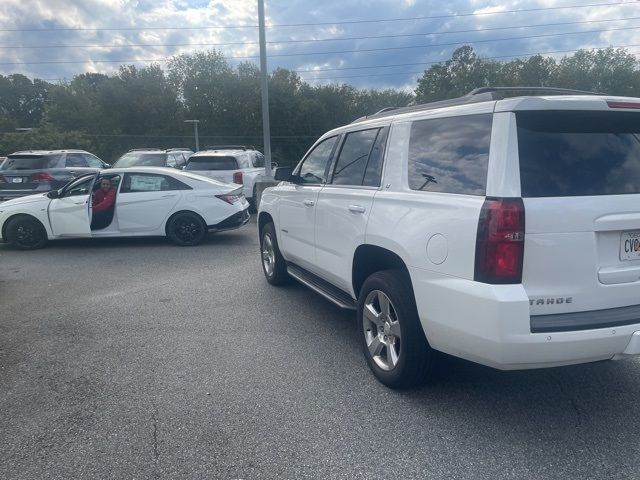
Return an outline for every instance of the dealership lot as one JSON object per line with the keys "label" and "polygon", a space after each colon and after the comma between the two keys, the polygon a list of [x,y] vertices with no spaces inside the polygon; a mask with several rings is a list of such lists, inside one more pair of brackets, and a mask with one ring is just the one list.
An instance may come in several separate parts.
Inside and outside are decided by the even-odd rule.
{"label": "dealership lot", "polygon": [[68,240],[50,243],[46,249],[23,253],[0,244],[0,478],[424,478],[428,476],[490,478],[636,478],[640,459],[640,361],[610,362],[548,370],[500,372],[458,360],[447,360],[447,375],[435,385],[404,392],[389,391],[372,377],[360,352],[353,313],[340,310],[307,289],[295,284],[279,290],[268,285],[262,275],[254,218],[248,226],[237,231],[211,236],[200,247],[175,248],[164,239]]}

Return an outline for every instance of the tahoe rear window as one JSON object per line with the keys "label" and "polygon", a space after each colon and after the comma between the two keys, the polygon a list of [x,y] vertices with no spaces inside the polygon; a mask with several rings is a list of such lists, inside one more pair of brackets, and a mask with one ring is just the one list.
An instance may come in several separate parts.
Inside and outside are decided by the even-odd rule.
{"label": "tahoe rear window", "polygon": [[0,170],[35,170],[40,169],[55,168],[59,161],[61,155],[10,155],[0,166]]}
{"label": "tahoe rear window", "polygon": [[473,115],[423,120],[414,122],[411,127],[408,161],[408,173],[409,187],[414,190],[475,195],[485,195],[492,123],[492,114]]}
{"label": "tahoe rear window", "polygon": [[640,114],[636,112],[582,111],[516,111],[522,197],[552,197],[633,194],[640,193]]}
{"label": "tahoe rear window", "polygon": [[239,168],[237,160],[235,157],[227,156],[199,156],[197,157],[191,157],[186,165],[185,170],[202,171],[212,171],[235,170]]}

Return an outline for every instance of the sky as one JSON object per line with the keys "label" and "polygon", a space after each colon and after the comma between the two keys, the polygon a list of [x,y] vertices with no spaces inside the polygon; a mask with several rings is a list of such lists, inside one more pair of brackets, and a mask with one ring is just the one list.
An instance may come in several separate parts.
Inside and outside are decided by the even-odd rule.
{"label": "sky", "polygon": [[[265,0],[268,71],[281,67],[297,71],[310,84],[347,83],[360,88],[396,88],[413,90],[422,72],[435,62],[447,60],[460,45],[472,45],[479,55],[497,59],[522,58],[539,53],[559,58],[581,48],[626,47],[632,54],[640,54],[640,0],[450,0],[446,2],[418,0]],[[54,82],[68,80],[77,74],[87,72],[114,74],[121,64],[149,65],[153,62],[163,66],[171,55],[209,49],[220,50],[232,65],[245,61],[259,63],[257,0],[0,0],[0,75],[18,73]]]}

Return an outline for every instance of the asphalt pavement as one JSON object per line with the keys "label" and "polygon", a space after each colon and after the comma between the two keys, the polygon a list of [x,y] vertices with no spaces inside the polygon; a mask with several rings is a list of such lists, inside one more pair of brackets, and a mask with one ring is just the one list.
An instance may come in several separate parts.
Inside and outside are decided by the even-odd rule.
{"label": "asphalt pavement", "polygon": [[0,244],[0,479],[210,479],[331,478],[341,479],[504,478],[640,478],[640,362],[635,360],[531,371],[502,372],[450,358],[438,383],[405,392],[392,391],[377,382],[369,372],[359,346],[353,313],[341,310],[301,285],[273,288],[262,278],[255,220],[241,230],[213,235],[202,246],[179,248],[162,239],[74,240],[51,242],[46,249],[24,253]]}

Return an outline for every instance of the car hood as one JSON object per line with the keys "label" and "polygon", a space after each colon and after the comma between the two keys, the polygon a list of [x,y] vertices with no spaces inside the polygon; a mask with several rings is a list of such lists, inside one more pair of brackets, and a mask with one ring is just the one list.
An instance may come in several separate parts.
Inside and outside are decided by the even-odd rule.
{"label": "car hood", "polygon": [[46,192],[41,194],[30,195],[9,200],[0,203],[0,210],[9,207],[22,205],[39,202],[49,202],[50,200],[47,196]]}

